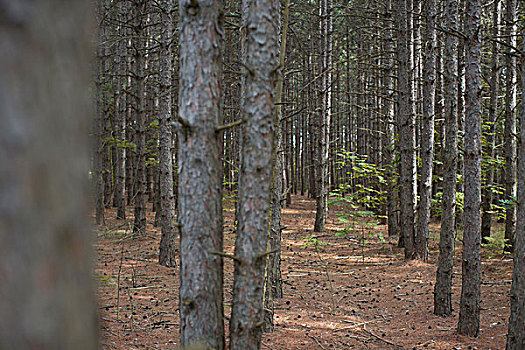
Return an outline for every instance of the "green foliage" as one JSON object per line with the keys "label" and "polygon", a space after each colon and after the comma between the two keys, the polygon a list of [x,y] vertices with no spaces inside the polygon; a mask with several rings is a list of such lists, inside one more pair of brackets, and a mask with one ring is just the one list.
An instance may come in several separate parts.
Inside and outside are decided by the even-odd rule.
{"label": "green foliage", "polygon": [[311,247],[313,247],[316,251],[320,251],[324,249],[323,246],[328,245],[330,245],[330,243],[325,241],[320,240],[314,235],[310,236],[304,237],[301,239],[305,242],[302,246],[302,248]]}
{"label": "green foliage", "polygon": [[493,258],[497,256],[506,255],[512,254],[506,250],[510,247],[509,240],[502,237],[485,237],[484,240],[485,242],[480,245],[488,250],[488,257]]}
{"label": "green foliage", "polygon": [[337,158],[336,164],[341,168],[350,169],[347,172],[348,179],[346,183],[341,184],[339,188],[334,191],[334,195],[340,196],[344,193],[348,193],[348,202],[358,203],[360,205],[371,210],[379,209],[380,206],[386,203],[387,197],[384,189],[387,182],[387,169],[379,167],[375,164],[368,162],[367,156],[359,155],[354,152],[348,152],[343,150],[337,154]]}
{"label": "green foliage", "polygon": [[[441,192],[437,192],[435,196],[431,199],[431,211],[434,215],[441,216],[442,212],[442,208],[443,192],[439,191]],[[456,191],[456,215],[459,215],[463,213],[464,197],[464,193]]]}

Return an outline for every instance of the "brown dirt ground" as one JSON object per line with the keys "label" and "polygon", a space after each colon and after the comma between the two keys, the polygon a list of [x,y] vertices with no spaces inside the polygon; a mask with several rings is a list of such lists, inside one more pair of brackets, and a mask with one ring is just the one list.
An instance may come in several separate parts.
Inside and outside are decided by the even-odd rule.
{"label": "brown dirt ground", "polygon": [[[483,257],[481,332],[477,339],[457,335],[461,273],[460,259],[456,258],[453,285],[454,315],[445,319],[433,315],[433,289],[438,251],[437,244],[438,226],[431,227],[430,263],[404,262],[402,250],[396,247],[396,241],[385,236],[386,226],[378,225],[374,219],[364,219],[345,237],[337,237],[335,233],[346,225],[338,221],[337,210],[332,211],[327,222],[327,231],[321,234],[311,232],[315,217],[314,202],[306,197],[293,196],[292,205],[283,210],[282,272],[284,281],[284,298],[276,300],[275,333],[263,335],[263,349],[504,349],[507,326],[512,261],[508,258],[492,257],[485,250]],[[178,289],[178,270],[157,265],[160,230],[149,225],[147,234],[142,236],[131,235],[132,220],[114,221],[115,211],[107,210],[107,222],[105,226],[97,226],[97,240],[95,245],[97,256],[95,275],[98,282],[98,295],[101,341],[103,349],[177,349],[179,336]],[[231,225],[233,214],[232,205],[225,204],[225,252],[233,252],[234,238]],[[233,263],[225,260],[225,316],[230,315]],[[314,245],[306,246],[304,238],[313,237],[318,244],[318,250]],[[149,213],[148,222],[153,223],[153,214]]]}

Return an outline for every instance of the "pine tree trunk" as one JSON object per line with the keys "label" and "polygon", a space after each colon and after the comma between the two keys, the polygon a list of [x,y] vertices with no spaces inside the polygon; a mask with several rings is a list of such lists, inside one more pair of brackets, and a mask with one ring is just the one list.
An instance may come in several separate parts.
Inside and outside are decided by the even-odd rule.
{"label": "pine tree trunk", "polygon": [[[116,219],[126,219],[125,187],[126,173],[126,133],[127,95],[123,92],[127,87],[127,54],[126,39],[120,39],[117,45],[117,79],[118,85],[116,101],[115,136],[117,143],[116,172],[115,177],[115,191],[114,196],[117,209]],[[118,34],[125,38],[128,31],[124,25],[126,22],[128,8],[128,4],[124,3],[119,3],[117,7],[118,9],[118,20],[122,23],[119,27]]]}
{"label": "pine tree trunk", "polygon": [[317,169],[316,198],[316,215],[314,227],[314,232],[320,232],[324,231],[328,209],[327,201],[328,199],[329,174],[329,143],[331,112],[331,86],[332,82],[331,63],[332,37],[331,39],[332,25],[332,19],[331,15],[332,7],[332,0],[322,0],[320,4],[321,18],[321,23],[320,27],[322,38],[322,59],[321,70],[322,74],[321,81],[321,115],[319,116],[318,145],[318,149],[316,169]]}
{"label": "pine tree trunk", "polygon": [[0,349],[39,349],[44,350],[65,349],[98,350],[96,315],[92,263],[92,232],[86,215],[89,211],[88,189],[89,162],[86,127],[92,114],[92,103],[89,92],[91,45],[92,36],[86,29],[91,27],[92,18],[89,3],[85,1],[39,1],[19,0],[0,3],[0,197],[0,264],[1,268],[0,299]]}
{"label": "pine tree trunk", "polygon": [[422,164],[421,177],[421,190],[420,201],[418,209],[418,229],[416,239],[416,257],[426,262],[428,258],[428,241],[430,218],[430,212],[432,193],[432,184],[434,145],[434,123],[436,68],[436,52],[437,38],[435,29],[437,12],[435,0],[426,0],[424,7],[424,14],[426,21],[424,35],[425,50],[424,48],[423,76],[424,83],[423,90],[423,128],[421,138],[421,160]]}
{"label": "pine tree trunk", "polygon": [[173,11],[173,6],[171,0],[162,0],[160,4],[162,8],[161,21],[162,25],[160,63],[160,74],[159,81],[160,85],[159,110],[159,172],[161,223],[161,238],[159,252],[159,264],[164,266],[171,267],[176,266],[175,253],[175,241],[176,237],[175,228],[175,206],[173,189],[172,126],[172,106],[171,95],[172,71],[172,63],[173,59],[172,54],[174,48],[170,45],[173,34],[173,23],[171,14]]}
{"label": "pine tree trunk", "polygon": [[[516,208],[515,204],[516,190],[516,125],[516,116],[514,110],[516,103],[516,90],[515,86],[516,80],[516,64],[513,50],[507,47],[505,58],[505,127],[504,131],[505,179],[505,218],[505,237],[507,245],[504,250],[511,253],[514,239],[516,220]],[[515,26],[517,4],[515,0],[506,0],[505,27],[505,43],[511,47],[516,47],[516,24]]]}
{"label": "pine tree trunk", "polygon": [[460,334],[476,337],[479,332],[480,310],[481,276],[481,219],[480,215],[481,207],[481,63],[481,0],[467,0],[465,31],[466,36],[465,45],[466,50],[465,57],[466,66],[465,127],[464,151],[465,156],[464,171],[464,218],[463,254],[462,267],[462,288],[458,329]]}
{"label": "pine tree trunk", "polygon": [[[508,350],[517,350],[525,348],[525,334],[524,330],[525,318],[525,220],[525,142],[519,142],[518,159],[518,186],[516,238],[514,253],[514,265],[510,304],[510,315],[506,348]],[[521,63],[522,106],[525,106],[525,56],[521,56]],[[520,139],[525,141],[525,109],[522,108],[520,116]],[[525,36],[523,39],[522,50],[525,49]]]}
{"label": "pine tree trunk", "polygon": [[223,244],[222,195],[222,133],[216,131],[222,121],[221,100],[221,54],[223,30],[222,1],[203,0],[198,2],[189,0],[179,0],[180,53],[179,96],[178,156],[179,180],[178,193],[178,222],[180,230],[180,283],[181,347],[198,345],[220,350],[224,349],[223,274],[223,261],[221,256]]}
{"label": "pine tree trunk", "polygon": [[395,143],[394,138],[395,134],[394,113],[394,81],[393,77],[394,71],[394,61],[393,52],[394,50],[392,28],[392,5],[391,0],[385,1],[384,26],[385,28],[384,33],[385,48],[384,69],[384,89],[385,89],[383,101],[383,108],[386,121],[385,134],[386,142],[384,152],[385,164],[387,171],[388,186],[387,195],[388,236],[397,236],[399,229],[399,225],[396,196],[397,187],[397,183],[394,170],[395,164],[395,155],[394,151]]}
{"label": "pine tree trunk", "polygon": [[[449,316],[452,312],[452,285],[456,205],[457,140],[457,94],[458,84],[457,56],[458,38],[454,35],[446,35],[444,58],[444,65],[445,69],[444,76],[445,132],[445,140],[443,160],[444,164],[441,227],[439,246],[440,250],[434,295],[434,314],[441,316]],[[457,19],[458,11],[458,5],[457,0],[447,0],[445,11],[445,28],[450,31],[455,31],[458,27]]]}
{"label": "pine tree trunk", "polygon": [[[490,84],[490,98],[488,114],[488,121],[490,125],[489,133],[487,135],[485,156],[494,159],[495,153],[495,132],[498,103],[499,88],[500,84],[499,49],[498,41],[494,41],[492,45],[492,58]],[[493,196],[491,187],[494,181],[494,170],[492,166],[486,170],[485,179],[485,185],[482,191],[482,223],[481,234],[483,240],[491,235],[492,217],[492,202]],[[501,5],[500,0],[494,0],[493,21],[492,33],[493,37],[499,37],[499,32]]]}
{"label": "pine tree trunk", "polygon": [[399,135],[399,145],[401,165],[400,180],[401,226],[401,233],[400,240],[405,249],[405,259],[413,259],[414,255],[414,231],[415,219],[414,215],[416,192],[416,167],[415,138],[415,122],[414,85],[411,73],[412,69],[413,55],[409,41],[412,36],[408,29],[408,19],[411,15],[407,8],[407,0],[394,0],[394,12],[396,17],[395,20],[398,26],[398,43],[397,50],[399,65],[398,71],[399,111],[398,115]]}
{"label": "pine tree trunk", "polygon": [[235,249],[235,262],[232,309],[230,324],[231,350],[260,349],[263,326],[263,305],[265,268],[268,255],[267,248],[270,207],[274,120],[274,95],[279,64],[279,26],[273,18],[279,9],[279,2],[272,0],[248,0],[243,7],[243,25],[246,29],[244,65],[246,69],[241,110],[245,122],[241,138],[242,145],[241,164],[239,175],[238,225]]}
{"label": "pine tree trunk", "polygon": [[145,46],[144,39],[145,33],[144,28],[143,17],[146,5],[144,0],[140,0],[135,6],[134,10],[135,20],[135,27],[134,25],[136,39],[134,48],[135,60],[135,87],[136,109],[135,114],[136,118],[135,129],[136,159],[135,157],[135,183],[134,212],[134,221],[133,232],[137,232],[144,233],[146,229],[146,194],[147,180],[146,157],[146,133],[145,129],[146,119],[145,90],[145,55],[144,50]]}

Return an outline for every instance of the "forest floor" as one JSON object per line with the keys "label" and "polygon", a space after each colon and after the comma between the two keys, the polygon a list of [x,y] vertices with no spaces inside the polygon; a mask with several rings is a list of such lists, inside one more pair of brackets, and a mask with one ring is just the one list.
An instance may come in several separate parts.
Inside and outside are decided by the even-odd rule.
{"label": "forest floor", "polygon": [[[386,237],[386,226],[378,224],[375,218],[341,219],[338,215],[348,211],[332,210],[327,221],[327,230],[321,234],[312,232],[315,216],[315,202],[305,197],[292,196],[292,205],[283,210],[282,271],[284,298],[275,301],[275,332],[263,335],[263,349],[504,349],[509,311],[509,292],[511,284],[512,260],[498,254],[492,249],[484,248],[482,270],[482,303],[480,336],[474,339],[458,335],[456,331],[461,287],[460,242],[456,242],[456,254],[453,284],[453,315],[444,319],[433,315],[433,290],[438,252],[438,225],[431,228],[429,263],[405,262],[402,249],[397,248],[396,239]],[[103,349],[178,349],[179,333],[178,290],[179,278],[177,269],[161,267],[157,264],[160,229],[152,227],[153,213],[149,212],[147,234],[139,236],[131,234],[132,220],[114,220],[115,212],[108,209],[106,225],[96,227],[98,235],[95,246],[97,255],[95,275],[98,282],[98,297],[101,341]],[[233,206],[226,203],[224,211],[225,219],[225,252],[233,253],[235,239],[232,228]],[[233,278],[233,263],[227,259],[225,263],[225,317],[230,315]],[[340,235],[343,229],[347,230],[346,236]],[[127,217],[132,218],[131,209]]]}

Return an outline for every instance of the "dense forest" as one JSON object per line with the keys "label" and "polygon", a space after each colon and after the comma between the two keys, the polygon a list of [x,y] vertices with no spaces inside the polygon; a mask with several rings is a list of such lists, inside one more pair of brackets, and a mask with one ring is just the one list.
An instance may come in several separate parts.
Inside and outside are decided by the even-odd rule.
{"label": "dense forest", "polygon": [[[178,0],[96,0],[46,1],[0,2],[0,252],[0,349],[236,349],[497,349],[525,349],[525,32],[525,2],[518,0]],[[89,230],[90,200],[94,229]]]}
{"label": "dense forest", "polygon": [[[93,130],[96,151],[92,173],[96,186],[96,223],[104,224],[106,207],[116,207],[116,219],[127,219],[126,207],[133,207],[133,233],[147,233],[147,203],[152,203],[155,214],[153,226],[160,226],[159,265],[176,267],[176,253],[180,258],[180,340],[183,347],[198,342],[215,349],[224,348],[223,259],[234,260],[234,277],[229,336],[231,349],[260,349],[262,330],[272,330],[272,299],[283,296],[280,267],[282,206],[291,206],[295,194],[315,199],[315,221],[312,232],[323,233],[330,207],[352,202],[351,212],[372,216],[388,225],[388,236],[396,238],[406,260],[428,261],[429,228],[432,220],[440,222],[439,255],[434,292],[434,314],[448,317],[452,312],[452,284],[455,244],[462,242],[462,282],[457,333],[477,337],[480,329],[482,245],[499,245],[515,258],[507,348],[524,348],[523,260],[524,256],[525,208],[519,207],[525,193],[525,159],[518,119],[525,121],[519,99],[522,95],[523,29],[525,25],[516,0],[494,1],[469,0],[313,1],[265,0],[237,1],[98,1],[98,25],[96,91],[97,117]],[[236,203],[234,221],[235,253],[224,253],[222,204],[225,197]],[[493,230],[497,223],[504,223],[503,236]]]}

